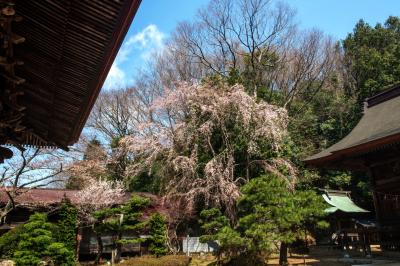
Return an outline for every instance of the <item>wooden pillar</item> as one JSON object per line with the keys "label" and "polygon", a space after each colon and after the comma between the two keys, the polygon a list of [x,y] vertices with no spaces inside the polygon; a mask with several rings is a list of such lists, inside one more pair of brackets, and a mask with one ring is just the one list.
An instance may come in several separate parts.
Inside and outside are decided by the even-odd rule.
{"label": "wooden pillar", "polygon": [[379,227],[382,225],[382,215],[380,207],[381,202],[380,201],[378,193],[376,191],[376,175],[372,167],[368,166],[367,169],[368,169],[367,173],[370,178],[373,195],[373,202],[375,211],[375,215],[377,227],[378,242],[380,243],[381,248],[382,249],[384,248],[381,244],[384,239],[381,231]]}
{"label": "wooden pillar", "polygon": [[376,220],[379,225],[381,222],[381,215],[379,198],[378,194],[376,192],[376,176],[373,170],[373,168],[368,166],[367,169],[367,173],[370,179],[371,183],[373,196],[373,200],[375,212]]}
{"label": "wooden pillar", "polygon": [[369,257],[371,256],[370,235],[369,231],[368,233],[367,231],[365,235],[366,239],[366,256]]}
{"label": "wooden pillar", "polygon": [[346,258],[350,257],[349,250],[349,246],[348,235],[346,231],[343,231],[343,241],[344,257]]}
{"label": "wooden pillar", "polygon": [[363,229],[362,233],[363,249],[364,256],[369,257],[371,254],[370,243],[369,236],[369,232],[364,229]]}

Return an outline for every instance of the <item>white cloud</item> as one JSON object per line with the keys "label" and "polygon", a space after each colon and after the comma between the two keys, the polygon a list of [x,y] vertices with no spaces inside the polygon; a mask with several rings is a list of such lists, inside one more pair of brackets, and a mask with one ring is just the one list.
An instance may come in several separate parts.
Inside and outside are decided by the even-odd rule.
{"label": "white cloud", "polygon": [[137,54],[140,56],[136,56],[131,60],[136,60],[135,64],[141,63],[136,61],[138,60],[147,61],[155,51],[159,51],[163,49],[164,43],[165,34],[157,29],[157,25],[151,24],[138,33],[132,36],[128,37],[122,45],[112,66],[103,87],[107,89],[111,89],[120,86],[126,86],[128,82],[126,73],[122,66],[126,62],[132,57],[132,54]]}
{"label": "white cloud", "polygon": [[152,24],[148,26],[143,30],[137,34],[128,39],[127,44],[128,45],[136,45],[140,48],[147,48],[148,46],[157,47],[161,47],[163,46],[163,42],[164,34],[158,30],[157,26],[153,24]]}

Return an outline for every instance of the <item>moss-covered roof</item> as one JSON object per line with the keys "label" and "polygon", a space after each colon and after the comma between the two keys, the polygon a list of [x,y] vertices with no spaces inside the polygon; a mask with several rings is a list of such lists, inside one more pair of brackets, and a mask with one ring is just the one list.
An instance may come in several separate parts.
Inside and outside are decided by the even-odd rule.
{"label": "moss-covered roof", "polygon": [[322,196],[326,202],[331,206],[324,211],[328,213],[333,213],[339,211],[341,211],[347,213],[368,213],[369,211],[362,208],[356,205],[349,196],[349,193],[343,192],[331,192],[327,191]]}

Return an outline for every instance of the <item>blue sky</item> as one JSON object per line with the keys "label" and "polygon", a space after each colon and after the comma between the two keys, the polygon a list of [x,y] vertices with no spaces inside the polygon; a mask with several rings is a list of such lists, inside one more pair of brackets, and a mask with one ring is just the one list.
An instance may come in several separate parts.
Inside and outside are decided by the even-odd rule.
{"label": "blue sky", "polygon": [[[162,48],[165,41],[180,21],[193,19],[199,7],[207,6],[208,0],[142,0],[142,3],[130,28],[106,81],[104,85],[104,89],[109,89],[120,86],[126,86],[132,84],[138,69],[146,65],[147,60],[151,57],[151,53]],[[378,22],[383,22],[390,15],[400,16],[400,0],[286,0],[285,2],[298,11],[295,20],[298,22],[301,29],[309,29],[314,28],[319,29],[337,39],[343,39],[353,28],[357,21],[362,18],[373,26]]]}

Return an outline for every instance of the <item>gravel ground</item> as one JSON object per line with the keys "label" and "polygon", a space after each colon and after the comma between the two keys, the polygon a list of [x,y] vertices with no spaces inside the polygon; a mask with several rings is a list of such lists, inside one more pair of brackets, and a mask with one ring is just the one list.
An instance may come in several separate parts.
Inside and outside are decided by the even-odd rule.
{"label": "gravel ground", "polygon": [[[299,266],[303,265],[314,266],[347,266],[369,264],[370,266],[372,262],[378,262],[387,263],[389,260],[395,263],[393,264],[386,264],[389,266],[396,265],[400,265],[400,257],[392,256],[384,256],[380,251],[375,251],[373,255],[373,259],[369,259],[362,256],[362,253],[356,252],[351,253],[351,259],[343,259],[343,251],[324,248],[317,247],[319,248],[312,248],[309,254],[304,256],[297,254],[293,254],[289,259],[289,264]],[[214,260],[212,256],[206,257],[194,257],[192,261],[191,266],[209,266]],[[278,258],[273,258],[268,261],[268,265],[273,266],[278,266]]]}

